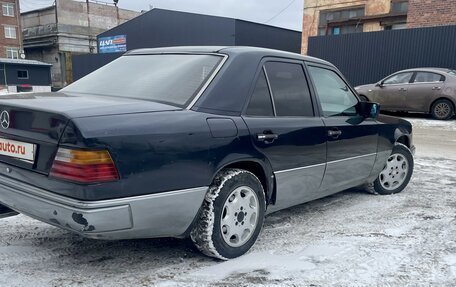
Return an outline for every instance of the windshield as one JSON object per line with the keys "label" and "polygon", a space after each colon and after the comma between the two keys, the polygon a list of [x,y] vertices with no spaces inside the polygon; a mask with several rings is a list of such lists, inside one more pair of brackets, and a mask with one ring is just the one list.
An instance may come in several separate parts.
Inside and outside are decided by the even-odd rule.
{"label": "windshield", "polygon": [[223,57],[211,55],[167,54],[161,54],[159,55],[129,55],[121,57],[77,81],[63,89],[62,92],[114,96],[149,100],[169,104],[176,106],[183,107],[187,106],[193,99],[215,70]]}
{"label": "windshield", "polygon": [[447,71],[447,73],[451,75],[456,76],[456,70],[451,70]]}

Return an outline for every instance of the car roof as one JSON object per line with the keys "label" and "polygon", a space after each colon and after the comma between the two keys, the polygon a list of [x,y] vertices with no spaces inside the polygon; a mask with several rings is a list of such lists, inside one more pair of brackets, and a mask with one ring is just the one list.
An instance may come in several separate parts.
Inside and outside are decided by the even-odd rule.
{"label": "car roof", "polygon": [[266,48],[243,46],[178,46],[176,47],[150,48],[138,49],[129,51],[124,55],[144,55],[151,54],[174,53],[210,53],[233,54],[251,54],[256,56],[269,57],[276,57],[292,59],[301,60],[327,65],[333,66],[332,64],[324,60],[318,58],[312,57],[290,52]]}
{"label": "car roof", "polygon": [[404,72],[413,72],[420,71],[429,72],[442,73],[446,73],[452,69],[447,68],[443,68],[429,67],[424,67],[422,68],[415,68],[403,70],[397,72],[395,73]]}

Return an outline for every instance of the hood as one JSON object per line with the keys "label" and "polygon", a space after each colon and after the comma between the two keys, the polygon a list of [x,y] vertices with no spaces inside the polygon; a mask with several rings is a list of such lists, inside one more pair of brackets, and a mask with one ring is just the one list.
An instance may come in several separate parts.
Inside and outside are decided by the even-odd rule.
{"label": "hood", "polygon": [[368,92],[366,91],[371,90],[376,87],[374,86],[377,84],[367,84],[365,85],[356,86],[355,89],[359,94],[359,91]]}

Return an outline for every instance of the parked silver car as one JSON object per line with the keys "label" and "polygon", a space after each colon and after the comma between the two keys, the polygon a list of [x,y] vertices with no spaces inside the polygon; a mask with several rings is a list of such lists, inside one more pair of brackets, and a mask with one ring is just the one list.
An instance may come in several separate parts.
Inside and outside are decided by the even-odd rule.
{"label": "parked silver car", "polygon": [[399,71],[383,79],[377,83],[355,87],[362,100],[370,101],[380,103],[382,111],[395,111],[420,112],[432,114],[433,117],[440,120],[445,120],[449,119],[455,114],[456,98],[456,70],[440,68],[418,68]]}

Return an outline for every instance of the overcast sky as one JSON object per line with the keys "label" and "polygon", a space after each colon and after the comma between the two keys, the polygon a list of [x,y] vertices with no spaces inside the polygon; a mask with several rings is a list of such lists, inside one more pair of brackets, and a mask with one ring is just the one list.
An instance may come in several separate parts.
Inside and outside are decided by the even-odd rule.
{"label": "overcast sky", "polygon": [[[282,27],[295,30],[302,30],[302,20],[303,0],[206,0],[119,0],[119,7],[127,9],[140,11],[149,9],[150,5],[155,8],[159,8],[199,13],[204,14],[230,17],[235,18]],[[54,0],[20,0],[21,10],[22,12],[53,5]],[[105,2],[110,2],[110,0],[105,0]]]}

